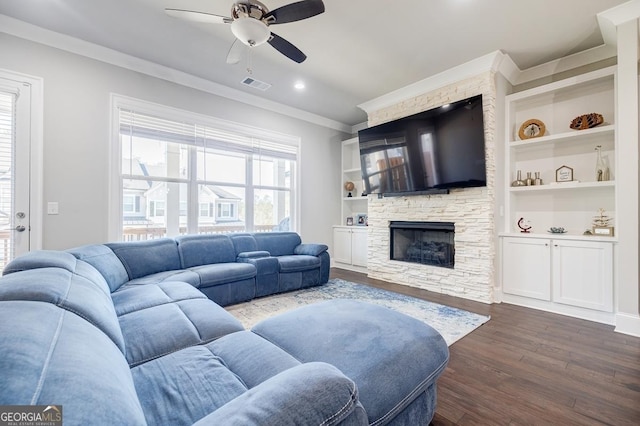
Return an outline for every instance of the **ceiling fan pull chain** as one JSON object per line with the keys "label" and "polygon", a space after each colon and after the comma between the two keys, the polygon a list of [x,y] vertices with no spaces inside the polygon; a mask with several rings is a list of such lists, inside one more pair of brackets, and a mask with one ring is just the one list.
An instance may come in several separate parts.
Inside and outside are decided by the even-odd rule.
{"label": "ceiling fan pull chain", "polygon": [[248,49],[247,62],[247,71],[249,75],[252,75],[252,48],[249,47]]}

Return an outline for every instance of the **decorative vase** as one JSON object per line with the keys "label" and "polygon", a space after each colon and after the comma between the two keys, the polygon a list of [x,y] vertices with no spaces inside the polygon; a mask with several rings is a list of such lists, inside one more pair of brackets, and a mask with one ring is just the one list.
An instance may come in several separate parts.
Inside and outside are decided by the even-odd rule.
{"label": "decorative vase", "polygon": [[543,183],[541,178],[540,177],[540,172],[535,172],[535,178],[533,184],[534,185],[542,185]]}
{"label": "decorative vase", "polygon": [[596,176],[596,181],[609,181],[609,169],[606,164],[602,157],[601,150],[601,145],[597,145],[595,149],[597,151],[596,170],[595,168]]}
{"label": "decorative vase", "polygon": [[523,180],[522,179],[522,175],[520,170],[517,171],[517,176],[516,180],[512,182],[511,186],[515,187],[522,186],[526,186],[526,182]]}
{"label": "decorative vase", "polygon": [[533,185],[533,180],[531,176],[531,172],[527,172],[527,179],[526,177],[525,182],[526,186],[529,186]]}

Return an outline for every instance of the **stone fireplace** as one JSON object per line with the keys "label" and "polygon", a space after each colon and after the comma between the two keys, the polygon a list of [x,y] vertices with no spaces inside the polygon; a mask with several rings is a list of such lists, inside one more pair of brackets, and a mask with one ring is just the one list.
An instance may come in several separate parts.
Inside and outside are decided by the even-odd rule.
{"label": "stone fireplace", "polygon": [[450,222],[399,221],[391,221],[389,226],[390,232],[390,259],[394,260],[448,268],[454,268],[455,252],[455,224]]}
{"label": "stone fireplace", "polygon": [[[376,111],[368,111],[370,127],[375,125],[479,94],[483,95],[487,181],[487,186],[479,188],[452,189],[449,194],[384,197],[368,196],[368,248],[367,265],[369,277],[487,303],[494,302],[495,269],[497,232],[495,221],[496,189],[496,75],[490,71],[479,75]],[[405,248],[402,254],[391,253],[391,224],[396,222],[446,222],[454,224],[455,233],[451,233],[455,246],[450,250],[454,261],[448,266],[437,265],[446,253],[443,245],[412,241],[412,248]],[[433,262],[422,261],[430,257],[437,260]],[[407,260],[421,257],[421,262]],[[394,242],[394,252],[398,243]]]}

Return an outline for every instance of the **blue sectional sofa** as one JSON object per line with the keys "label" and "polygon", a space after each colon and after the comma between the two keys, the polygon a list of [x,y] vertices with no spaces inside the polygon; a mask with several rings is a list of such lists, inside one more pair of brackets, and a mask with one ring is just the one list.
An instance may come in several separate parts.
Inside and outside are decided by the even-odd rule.
{"label": "blue sectional sofa", "polygon": [[335,301],[312,305],[262,321],[250,332],[220,306],[268,294],[319,284],[328,280],[328,256],[325,245],[303,244],[295,232],[220,236],[192,236],[144,242],[84,246],[66,251],[35,251],[14,260],[6,267],[0,280],[0,405],[62,405],[64,425],[339,425],[428,424],[435,411],[436,381],[448,362],[448,349],[441,336],[430,327],[410,317],[380,307],[353,301]]}
{"label": "blue sectional sofa", "polygon": [[[224,306],[247,301],[257,297],[323,284],[329,280],[330,258],[325,244],[302,244],[300,236],[294,232],[272,232],[270,233],[215,235],[185,235],[174,239],[168,238],[135,242],[124,242],[85,246],[67,250],[74,256],[92,265],[102,273],[112,291],[144,284],[155,284],[167,281],[179,281],[189,283],[219,305]],[[19,263],[10,268],[20,268]]]}

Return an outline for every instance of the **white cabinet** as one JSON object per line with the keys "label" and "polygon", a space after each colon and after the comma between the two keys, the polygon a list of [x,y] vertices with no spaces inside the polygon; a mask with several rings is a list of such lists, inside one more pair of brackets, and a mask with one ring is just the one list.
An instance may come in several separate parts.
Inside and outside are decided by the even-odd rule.
{"label": "white cabinet", "polygon": [[594,242],[563,240],[552,240],[552,275],[553,301],[559,303],[607,312],[613,312],[613,261],[612,244],[604,242]]}
{"label": "white cabinet", "polygon": [[503,238],[503,292],[510,294],[547,301],[551,301],[551,288],[550,283],[551,261],[549,249],[549,240],[529,238]]}
{"label": "white cabinet", "polygon": [[[615,152],[616,148],[615,85],[615,66],[585,74],[509,95],[506,100],[505,132],[507,136],[505,156],[505,208],[503,232],[516,233],[520,231],[517,225],[520,218],[524,218],[532,228],[531,233],[544,235],[550,227],[564,227],[570,235],[581,235],[586,230],[591,228],[593,219],[601,208],[605,209],[607,215],[615,219],[616,197],[615,179],[616,175]],[[569,125],[575,117],[594,112],[603,115],[604,123],[596,127],[583,130],[570,129]],[[547,126],[544,136],[526,139],[519,138],[519,127],[530,119],[540,120]],[[597,146],[601,146],[602,155],[609,168],[609,180],[598,182],[596,172]],[[523,178],[530,172],[534,178],[536,172],[540,173],[542,184],[530,186],[512,186],[520,170]],[[573,182],[556,183],[556,171],[564,165],[573,169]]]}
{"label": "white cabinet", "polygon": [[[342,142],[341,187],[340,186],[341,202],[341,225],[346,225],[346,218],[351,216],[355,222],[357,214],[367,214],[367,197],[362,195],[364,187],[361,170],[358,138],[357,137]],[[344,186],[346,182],[353,182],[356,188],[352,191],[345,190]]]}
{"label": "white cabinet", "polygon": [[367,230],[363,228],[356,228],[351,230],[351,255],[352,265],[356,266],[365,267],[367,266],[367,252],[368,248],[367,241]]}
{"label": "white cabinet", "polygon": [[[609,67],[508,95],[506,99],[505,112],[504,190],[501,231],[502,301],[607,323],[613,323],[613,260],[616,238],[584,235],[585,231],[591,229],[600,209],[604,209],[617,233],[616,212],[617,196],[616,179],[616,113],[615,109],[616,67]],[[601,114],[605,120],[601,125],[581,130],[571,129],[570,124],[574,118],[591,113]],[[520,127],[531,122],[543,122],[545,133],[530,138],[519,133]],[[598,145],[609,171],[608,180],[599,180],[596,168]],[[529,172],[534,179],[537,171],[542,181],[536,185],[522,186],[514,184],[519,170],[524,180]],[[572,180],[558,183],[558,169],[568,170],[572,169]],[[550,227],[562,227],[567,231],[563,234],[549,234]],[[518,223],[531,229],[523,234]]]}
{"label": "white cabinet", "polygon": [[608,322],[608,316],[600,313],[605,312],[609,314],[613,312],[613,243],[608,241],[588,241],[568,237],[548,238],[526,237],[502,237],[502,279],[503,301],[604,322]]}
{"label": "white cabinet", "polygon": [[333,248],[333,259],[335,263],[346,264],[351,264],[352,260],[352,233],[350,228],[342,227],[334,227]]}
{"label": "white cabinet", "polygon": [[333,256],[334,266],[340,268],[363,272],[366,271],[367,261],[367,231],[366,227],[347,226],[334,226]]}

